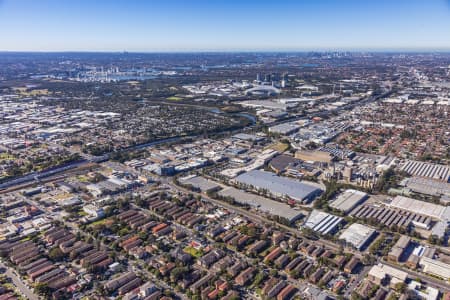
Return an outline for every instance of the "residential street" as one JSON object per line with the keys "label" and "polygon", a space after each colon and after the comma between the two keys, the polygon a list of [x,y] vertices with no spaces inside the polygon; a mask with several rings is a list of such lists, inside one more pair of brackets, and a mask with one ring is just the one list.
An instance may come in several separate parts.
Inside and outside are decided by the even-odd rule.
{"label": "residential street", "polygon": [[3,264],[3,262],[0,262],[0,267],[6,269],[5,275],[12,279],[12,283],[20,290],[20,292],[30,300],[39,300],[40,298],[30,289],[23,283],[19,276],[16,275],[15,271]]}

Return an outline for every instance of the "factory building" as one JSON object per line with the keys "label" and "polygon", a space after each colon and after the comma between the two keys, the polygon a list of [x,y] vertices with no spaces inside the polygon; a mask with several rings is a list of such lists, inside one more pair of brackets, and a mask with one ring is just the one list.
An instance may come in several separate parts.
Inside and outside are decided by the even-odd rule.
{"label": "factory building", "polygon": [[446,182],[449,182],[450,178],[450,166],[444,165],[435,164],[423,162],[408,160],[403,165],[400,169],[405,172],[414,176],[430,178]]}
{"label": "factory building", "polygon": [[402,235],[400,238],[392,248],[388,254],[388,259],[393,262],[399,262],[401,257],[410,244],[411,239],[409,237]]}
{"label": "factory building", "polygon": [[356,206],[362,203],[368,198],[368,194],[363,192],[352,189],[348,189],[337,197],[337,199],[330,204],[330,207],[345,212],[343,213],[347,213],[354,209]]}
{"label": "factory building", "polygon": [[381,224],[388,227],[396,226],[406,228],[411,224],[417,227],[422,228],[427,230],[430,229],[432,220],[431,217],[420,214],[410,211],[404,210],[400,210],[396,208],[390,207],[376,206],[368,204],[364,204],[351,211],[350,215],[357,218],[364,219],[370,219],[375,220]]}
{"label": "factory building", "polygon": [[339,239],[344,240],[358,250],[365,248],[372,241],[376,234],[375,230],[367,226],[358,223],[354,223],[347,228],[340,236]]}
{"label": "factory building", "polygon": [[198,189],[202,192],[207,193],[217,191],[221,189],[220,185],[213,181],[207,179],[203,177],[194,175],[189,175],[187,176],[179,179],[179,182],[185,185],[189,185],[196,189]]}
{"label": "factory building", "polygon": [[296,132],[300,129],[300,126],[296,124],[292,123],[284,123],[282,124],[277,125],[270,127],[269,128],[269,132],[272,133],[283,135],[289,135]]}
{"label": "factory building", "polygon": [[344,220],[340,217],[316,210],[313,210],[308,218],[305,223],[304,226],[313,230],[314,231],[324,235],[328,234],[332,234],[337,231],[338,225]]}
{"label": "factory building", "polygon": [[303,217],[303,214],[299,211],[292,208],[288,205],[280,202],[246,192],[240,190],[232,187],[228,187],[219,192],[219,195],[225,197],[229,197],[233,198],[237,202],[241,204],[248,205],[259,210],[259,211],[287,219],[289,223],[293,223]]}
{"label": "factory building", "polygon": [[449,282],[450,278],[450,265],[446,263],[427,257],[423,256],[425,257],[422,257],[419,264],[423,267],[423,272],[442,278]]}
{"label": "factory building", "polygon": [[372,267],[367,275],[369,280],[378,285],[380,285],[388,279],[391,287],[395,287],[396,284],[405,282],[408,276],[406,272],[391,267],[384,264],[379,263],[379,264]]}
{"label": "factory building", "polygon": [[412,212],[419,212],[423,215],[428,216],[436,220],[450,220],[450,211],[447,207],[439,205],[402,196],[397,196],[390,202],[389,206]]}
{"label": "factory building", "polygon": [[288,198],[299,202],[306,203],[310,202],[322,193],[321,189],[311,184],[307,184],[293,179],[278,176],[274,173],[258,170],[254,170],[240,175],[234,179],[238,183],[246,185],[256,190],[265,189],[275,196],[284,198]]}

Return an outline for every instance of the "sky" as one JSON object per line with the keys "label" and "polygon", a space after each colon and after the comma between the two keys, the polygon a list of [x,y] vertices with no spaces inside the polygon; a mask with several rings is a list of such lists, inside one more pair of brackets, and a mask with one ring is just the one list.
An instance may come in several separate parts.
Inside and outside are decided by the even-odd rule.
{"label": "sky", "polygon": [[0,0],[0,51],[118,51],[143,52],[229,51],[379,50],[450,50],[450,0],[255,0]]}

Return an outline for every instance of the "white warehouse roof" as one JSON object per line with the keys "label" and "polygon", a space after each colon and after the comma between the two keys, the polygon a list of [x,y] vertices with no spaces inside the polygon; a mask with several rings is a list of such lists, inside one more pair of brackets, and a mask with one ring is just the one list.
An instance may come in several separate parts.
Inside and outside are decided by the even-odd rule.
{"label": "white warehouse roof", "polygon": [[348,212],[358,205],[362,203],[363,201],[367,199],[368,195],[366,193],[352,189],[348,189],[337,197],[337,199],[330,204],[330,207],[346,212]]}
{"label": "white warehouse roof", "polygon": [[325,235],[330,233],[342,222],[342,218],[340,217],[316,210],[313,210],[308,218],[305,223],[304,226],[309,228],[315,231]]}
{"label": "white warehouse roof", "polygon": [[358,250],[362,248],[375,233],[376,231],[373,229],[367,226],[361,224],[355,223],[351,225],[340,235],[339,239],[345,240],[348,243],[354,246]]}

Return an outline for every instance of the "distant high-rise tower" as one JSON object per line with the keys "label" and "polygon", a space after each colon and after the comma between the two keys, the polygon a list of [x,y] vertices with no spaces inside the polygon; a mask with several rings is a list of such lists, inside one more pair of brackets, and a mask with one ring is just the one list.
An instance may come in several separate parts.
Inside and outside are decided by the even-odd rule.
{"label": "distant high-rise tower", "polygon": [[286,87],[288,80],[288,72],[287,74],[286,72],[282,74],[281,79],[281,87],[284,88]]}

